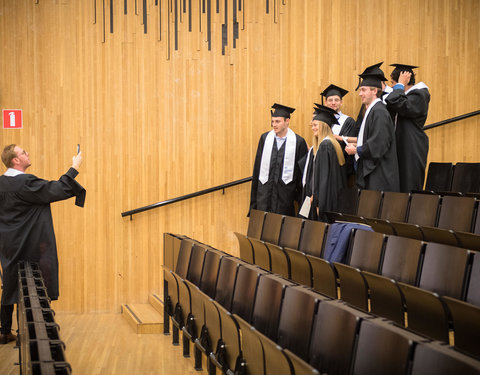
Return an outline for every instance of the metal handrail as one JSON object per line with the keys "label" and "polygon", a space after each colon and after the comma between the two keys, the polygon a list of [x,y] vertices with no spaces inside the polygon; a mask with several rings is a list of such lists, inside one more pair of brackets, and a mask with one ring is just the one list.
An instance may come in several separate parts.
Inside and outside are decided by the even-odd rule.
{"label": "metal handrail", "polygon": [[[129,216],[131,221],[133,215],[152,209],[160,207],[192,198],[220,190],[223,190],[227,188],[248,182],[252,180],[252,177],[249,177],[203,190],[171,199],[149,205],[121,213],[122,217]],[[471,117],[475,116],[480,114],[480,109],[466,114],[441,121],[428,125],[424,126],[423,130],[427,130]]]}
{"label": "metal handrail", "polygon": [[175,198],[156,203],[146,206],[131,210],[130,211],[122,212],[121,217],[130,216],[130,220],[132,220],[132,215],[152,209],[160,207],[192,198],[220,190],[224,190],[227,188],[231,187],[251,181],[253,177],[249,177],[227,183],[214,187],[203,190],[185,195]]}

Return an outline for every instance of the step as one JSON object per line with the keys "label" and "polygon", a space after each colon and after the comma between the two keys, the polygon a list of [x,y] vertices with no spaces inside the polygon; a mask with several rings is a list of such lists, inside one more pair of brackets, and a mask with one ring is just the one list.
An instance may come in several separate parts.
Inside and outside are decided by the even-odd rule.
{"label": "step", "polygon": [[149,304],[153,306],[156,311],[163,317],[164,307],[163,299],[157,294],[150,294],[148,300]]}
{"label": "step", "polygon": [[124,304],[121,308],[122,314],[133,328],[137,334],[154,334],[163,333],[163,314],[159,313],[150,303],[145,304]]}

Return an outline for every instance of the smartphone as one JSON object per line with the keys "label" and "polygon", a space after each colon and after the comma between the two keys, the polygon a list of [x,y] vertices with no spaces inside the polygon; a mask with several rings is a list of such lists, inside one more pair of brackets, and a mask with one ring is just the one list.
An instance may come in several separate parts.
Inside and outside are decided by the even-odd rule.
{"label": "smartphone", "polygon": [[79,154],[80,150],[80,144],[77,144],[77,154]]}

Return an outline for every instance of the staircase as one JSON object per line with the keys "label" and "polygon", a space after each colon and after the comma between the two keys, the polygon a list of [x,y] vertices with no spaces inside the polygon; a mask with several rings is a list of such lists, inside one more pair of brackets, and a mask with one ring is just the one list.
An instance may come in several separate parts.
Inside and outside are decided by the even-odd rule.
{"label": "staircase", "polygon": [[148,299],[149,303],[143,304],[123,304],[121,307],[121,311],[123,316],[129,323],[137,334],[154,334],[163,333],[163,300],[156,294],[151,294]]}

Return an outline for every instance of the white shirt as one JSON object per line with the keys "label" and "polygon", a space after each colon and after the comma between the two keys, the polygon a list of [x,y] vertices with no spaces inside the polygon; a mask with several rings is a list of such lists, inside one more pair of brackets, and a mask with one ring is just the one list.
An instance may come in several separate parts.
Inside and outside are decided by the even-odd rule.
{"label": "white shirt", "polygon": [[18,175],[23,174],[25,173],[21,171],[13,168],[8,168],[6,172],[5,171],[4,176],[13,177],[17,176]]}

